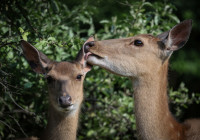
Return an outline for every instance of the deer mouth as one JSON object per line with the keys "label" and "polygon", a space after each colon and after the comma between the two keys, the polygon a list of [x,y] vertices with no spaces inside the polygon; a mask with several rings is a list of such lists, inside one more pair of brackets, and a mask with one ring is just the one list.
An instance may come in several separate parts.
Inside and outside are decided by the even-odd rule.
{"label": "deer mouth", "polygon": [[70,111],[74,109],[74,105],[72,103],[70,106],[63,108],[62,106],[62,110],[66,112]]}
{"label": "deer mouth", "polygon": [[86,53],[85,59],[87,64],[88,65],[92,66],[95,65],[99,65],[104,59],[105,58],[91,52],[87,52],[89,53]]}
{"label": "deer mouth", "polygon": [[59,110],[63,111],[64,112],[68,112],[74,109],[74,104],[63,105],[59,104],[57,106]]}
{"label": "deer mouth", "polygon": [[101,56],[91,52],[87,52],[85,56],[85,60],[89,59],[89,57],[96,57],[98,59],[103,59],[105,58]]}
{"label": "deer mouth", "polygon": [[85,54],[84,59],[85,59],[87,64],[92,65],[97,65],[105,61],[106,57],[107,56],[103,56],[97,52],[93,49],[92,50],[91,46],[94,46],[94,42],[89,42],[83,47],[84,51],[84,56]]}
{"label": "deer mouth", "polygon": [[75,107],[73,103],[72,105],[71,105],[67,107],[63,107],[59,106],[57,109],[62,112],[65,113],[69,113],[73,111],[74,109],[75,111]]}
{"label": "deer mouth", "polygon": [[92,51],[90,47],[93,46],[94,46],[94,42],[92,41],[93,42],[88,42],[88,43],[84,45],[83,50],[84,48],[84,55],[85,53],[84,59],[86,60],[90,57],[95,57],[99,59],[103,59],[103,57],[96,53]]}

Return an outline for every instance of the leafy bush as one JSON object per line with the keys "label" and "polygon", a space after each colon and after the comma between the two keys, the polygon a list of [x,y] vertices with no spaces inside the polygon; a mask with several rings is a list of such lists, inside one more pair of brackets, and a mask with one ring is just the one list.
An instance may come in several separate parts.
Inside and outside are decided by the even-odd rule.
{"label": "leafy bush", "polygon": [[[102,12],[98,14],[97,10],[103,10],[103,7],[99,8],[95,6],[91,8],[90,1],[69,7],[64,2],[58,1],[27,1],[22,3],[20,0],[7,0],[0,4],[2,16],[0,18],[0,77],[0,104],[1,108],[0,115],[0,139],[10,139],[29,136],[39,136],[42,129],[44,129],[47,123],[47,107],[48,103],[46,82],[42,76],[34,73],[30,68],[22,56],[18,41],[22,38],[26,39],[50,58],[58,61],[65,60],[73,60],[87,37],[94,34],[97,39],[104,39],[126,37],[141,33],[150,33],[155,35],[169,29],[179,21],[177,17],[172,12],[176,9],[173,5],[161,2],[156,2],[152,3],[144,1],[136,1],[132,2],[124,1],[118,5],[123,5],[127,8],[127,12],[116,15],[114,10],[111,18],[105,16]],[[93,67],[93,71],[89,72],[85,80],[84,87],[85,100],[80,118],[80,125],[78,133],[78,139],[90,139],[94,140],[101,139],[136,139],[136,130],[134,114],[134,103],[132,95],[133,91],[130,87],[132,86],[131,82],[126,78],[119,77],[97,67]],[[192,94],[192,96],[188,96],[189,91],[181,84],[177,91],[170,89],[170,101],[174,108],[177,117],[181,117],[184,109],[190,104],[195,103],[199,103],[200,94]],[[101,25],[98,29],[95,25],[93,20],[103,16],[106,18],[96,22]],[[179,59],[175,60],[175,64],[171,64],[174,69],[178,69]],[[98,2],[104,2],[99,0]]]}

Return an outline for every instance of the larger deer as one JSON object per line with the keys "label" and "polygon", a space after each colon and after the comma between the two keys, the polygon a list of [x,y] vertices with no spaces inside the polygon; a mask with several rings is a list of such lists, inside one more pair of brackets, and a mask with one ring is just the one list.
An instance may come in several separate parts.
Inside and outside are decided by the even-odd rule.
{"label": "larger deer", "polygon": [[129,77],[133,82],[135,106],[136,123],[138,134],[139,139],[146,140],[200,140],[200,120],[194,119],[186,121],[182,124],[176,121],[169,111],[167,95],[167,85],[168,62],[171,55],[174,51],[180,49],[187,41],[191,32],[192,22],[191,20],[185,20],[175,26],[170,30],[161,34],[156,37],[148,34],[143,34],[128,38],[97,41],[88,42],[85,46],[86,58],[87,56],[87,62],[93,65],[97,65],[115,74],[122,76]]}
{"label": "larger deer", "polygon": [[[83,98],[83,81],[87,72],[91,69],[85,62],[83,48],[79,53],[75,62],[56,62],[49,59],[41,52],[37,50],[34,46],[25,41],[21,41],[22,50],[25,57],[32,69],[37,73],[44,74],[47,80],[48,85],[49,97],[49,109],[48,116],[49,114],[48,123],[44,133],[41,137],[42,140],[75,140],[77,131],[78,124],[79,112]],[[33,140],[38,139],[33,137],[32,138],[28,138],[25,140]],[[85,42],[93,41],[93,36]]]}

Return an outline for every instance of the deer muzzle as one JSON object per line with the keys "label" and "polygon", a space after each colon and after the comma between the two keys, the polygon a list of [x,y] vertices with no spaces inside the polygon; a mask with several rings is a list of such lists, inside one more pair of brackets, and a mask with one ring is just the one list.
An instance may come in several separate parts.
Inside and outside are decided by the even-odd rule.
{"label": "deer muzzle", "polygon": [[58,98],[58,102],[62,108],[67,108],[72,105],[72,101],[71,96],[67,94],[66,96],[61,96]]}

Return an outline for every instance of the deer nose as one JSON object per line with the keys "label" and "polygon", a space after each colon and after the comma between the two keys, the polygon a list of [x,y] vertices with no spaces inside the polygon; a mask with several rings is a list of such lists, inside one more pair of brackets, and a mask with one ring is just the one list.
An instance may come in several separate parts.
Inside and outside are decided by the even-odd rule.
{"label": "deer nose", "polygon": [[66,108],[72,105],[71,100],[72,102],[71,96],[67,94],[66,96],[60,96],[58,100],[59,103],[61,107]]}
{"label": "deer nose", "polygon": [[95,46],[94,41],[93,41],[86,43],[84,46],[84,52],[87,53],[89,52],[89,48],[94,46],[94,44]]}

